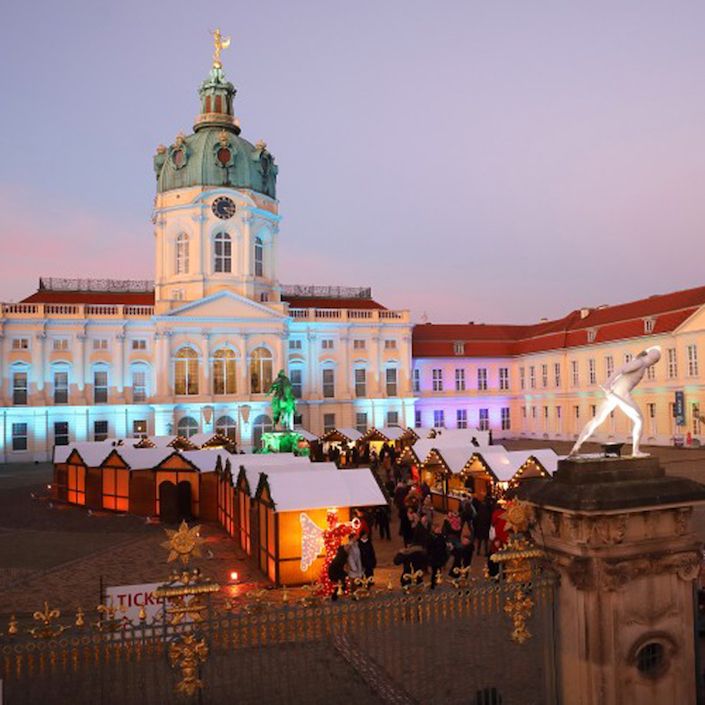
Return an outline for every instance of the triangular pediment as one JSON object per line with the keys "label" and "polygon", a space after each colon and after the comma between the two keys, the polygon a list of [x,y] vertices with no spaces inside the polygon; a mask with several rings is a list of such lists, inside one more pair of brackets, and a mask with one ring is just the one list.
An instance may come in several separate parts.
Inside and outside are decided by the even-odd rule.
{"label": "triangular pediment", "polygon": [[177,317],[211,319],[225,319],[229,320],[238,319],[248,320],[257,319],[265,319],[280,320],[286,317],[283,313],[277,312],[262,304],[227,290],[222,290],[202,299],[188,303],[170,312],[166,316],[172,318]]}
{"label": "triangular pediment", "polygon": [[705,306],[702,306],[685,320],[674,332],[681,333],[687,333],[700,332],[705,329]]}

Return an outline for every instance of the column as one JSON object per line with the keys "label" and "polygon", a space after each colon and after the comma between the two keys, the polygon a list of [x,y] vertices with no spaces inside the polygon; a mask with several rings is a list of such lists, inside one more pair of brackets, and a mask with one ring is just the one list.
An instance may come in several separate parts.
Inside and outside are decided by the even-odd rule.
{"label": "column", "polygon": [[199,383],[200,385],[199,394],[211,397],[212,391],[210,377],[211,358],[210,341],[210,331],[207,329],[201,329],[201,349],[203,361]]}
{"label": "column", "polygon": [[350,341],[350,336],[346,333],[339,335],[342,357],[342,363],[338,370],[339,379],[336,381],[338,385],[338,396],[340,399],[347,400],[351,399],[351,377],[352,371],[350,365],[350,355],[349,351]]}
{"label": "column", "polygon": [[316,333],[309,332],[307,336],[308,344],[308,352],[307,359],[308,363],[307,370],[307,378],[304,382],[304,396],[310,399],[321,399],[321,382],[318,378],[319,372],[318,357],[319,359],[318,341],[318,337]]}
{"label": "column", "polygon": [[368,391],[368,396],[373,396],[378,397],[382,396],[381,377],[382,363],[383,359],[382,340],[379,332],[370,337],[373,349],[370,356],[370,360],[373,364],[372,369],[372,379],[368,381],[368,385],[371,381],[370,387],[372,388]]}
{"label": "column", "polygon": [[241,398],[249,400],[250,396],[250,387],[249,370],[250,362],[249,339],[249,334],[241,334],[241,344],[242,356],[239,367],[238,374],[237,393]]}
{"label": "column", "polygon": [[75,399],[72,394],[71,400],[73,404],[85,404],[85,386],[86,364],[86,344],[87,336],[84,330],[76,335],[77,343],[77,350],[74,358],[75,362],[75,369],[73,376],[76,386]]}
{"label": "column", "polygon": [[619,705],[626,703],[657,705],[668,702],[690,705],[696,704],[696,633],[694,619],[696,612],[694,581],[699,573],[701,543],[692,526],[693,507],[705,505],[705,486],[690,480],[666,475],[656,457],[602,459],[584,458],[560,460],[554,478],[520,484],[520,496],[533,504],[536,521],[533,531],[535,542],[543,547],[560,578],[556,607],[556,631],[561,643],[556,653],[560,690],[559,702],[581,705]]}
{"label": "column", "polygon": [[115,382],[116,395],[115,400],[118,404],[125,401],[124,387],[125,385],[125,336],[124,329],[115,335],[116,343],[116,347]]}
{"label": "column", "polygon": [[[46,369],[46,341],[47,337],[46,330],[43,330],[36,335],[37,344],[35,348],[32,352],[32,375],[36,384],[36,399],[35,404],[42,405],[46,403],[45,387]],[[28,391],[31,395],[31,377],[28,381],[30,388]],[[28,403],[32,404],[31,398]]]}

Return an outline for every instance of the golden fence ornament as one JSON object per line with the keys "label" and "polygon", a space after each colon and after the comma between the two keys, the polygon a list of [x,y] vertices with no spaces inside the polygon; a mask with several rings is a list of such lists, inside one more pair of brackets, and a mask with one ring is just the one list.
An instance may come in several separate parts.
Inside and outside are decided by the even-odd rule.
{"label": "golden fence ornament", "polygon": [[404,573],[402,576],[402,589],[407,595],[411,592],[419,592],[423,590],[425,586],[423,580],[424,574],[422,570],[419,569],[410,573]]}
{"label": "golden fence ornament", "polygon": [[181,678],[176,687],[177,692],[191,697],[204,686],[198,675],[199,665],[205,661],[209,652],[205,639],[197,640],[193,633],[184,634],[178,641],[172,643],[169,648],[169,657],[172,667],[181,669]]}
{"label": "golden fence ornament", "polygon": [[362,578],[357,578],[352,581],[353,590],[352,591],[352,596],[355,600],[359,600],[369,598],[371,594],[371,589],[374,584],[374,577],[360,577]]}
{"label": "golden fence ornament", "polygon": [[[467,588],[471,580],[470,576],[471,566],[465,567],[457,567],[452,570],[453,576],[450,581],[453,586],[457,589]],[[437,584],[440,584],[440,572],[439,574]]]}
{"label": "golden fence ornament", "polygon": [[323,598],[318,592],[320,585],[316,582],[304,585],[302,587],[305,592],[299,600],[299,604],[305,607],[316,607],[321,605]]}
{"label": "golden fence ornament", "polygon": [[526,625],[533,612],[534,602],[530,594],[532,581],[536,573],[535,560],[544,556],[544,552],[536,547],[529,534],[529,528],[533,521],[533,511],[531,505],[518,499],[508,502],[502,517],[506,522],[509,535],[507,545],[489,558],[502,566],[502,577],[509,585],[516,585],[516,589],[505,598],[504,611],[512,620],[513,628],[510,636],[512,640],[522,645],[532,637]]}
{"label": "golden fence ornament", "polygon": [[28,632],[36,639],[51,639],[57,637],[69,627],[55,623],[61,616],[60,610],[53,608],[49,608],[49,604],[45,600],[43,611],[35,611],[33,614],[33,619],[41,623],[40,626],[29,629]]}

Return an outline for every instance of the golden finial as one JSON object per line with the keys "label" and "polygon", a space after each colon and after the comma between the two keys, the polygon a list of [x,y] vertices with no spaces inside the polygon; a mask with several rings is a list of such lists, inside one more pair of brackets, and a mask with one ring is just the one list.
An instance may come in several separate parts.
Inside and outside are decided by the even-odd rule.
{"label": "golden finial", "polygon": [[9,620],[7,634],[10,636],[14,636],[18,634],[19,629],[18,625],[18,621],[14,613]]}
{"label": "golden finial", "polygon": [[200,526],[198,525],[189,528],[187,522],[183,520],[178,530],[165,529],[168,539],[160,545],[169,550],[168,563],[180,558],[183,565],[187,565],[191,557],[198,557],[201,555],[200,550],[200,545],[203,541],[199,534]]}
{"label": "golden finial", "polygon": [[220,58],[221,51],[229,47],[232,38],[223,36],[219,28],[217,28],[212,32],[214,45],[213,62],[213,68],[220,69],[222,68],[222,64]]}
{"label": "golden finial", "polygon": [[225,129],[221,129],[218,134],[219,144],[223,147],[227,147],[228,143],[228,133]]}
{"label": "golden finial", "polygon": [[83,627],[85,624],[85,616],[83,611],[80,605],[77,610],[75,618],[75,622],[74,622],[76,627]]}
{"label": "golden finial", "polygon": [[138,615],[138,619],[142,622],[146,621],[147,617],[146,611],[144,607],[145,606],[141,606]]}

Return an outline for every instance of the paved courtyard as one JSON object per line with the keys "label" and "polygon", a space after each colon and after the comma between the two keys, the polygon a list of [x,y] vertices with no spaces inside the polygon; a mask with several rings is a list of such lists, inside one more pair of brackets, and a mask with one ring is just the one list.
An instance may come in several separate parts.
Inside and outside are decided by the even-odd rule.
{"label": "paved courtyard", "polygon": [[[166,551],[159,545],[165,538],[163,526],[146,523],[143,518],[106,512],[91,512],[83,508],[52,504],[48,498],[47,484],[51,481],[51,464],[0,466],[0,589],[4,598],[0,607],[0,625],[10,614],[27,615],[43,606],[44,600],[65,611],[80,606],[89,611],[99,604],[101,586],[159,582],[168,577],[171,568],[165,563]],[[195,563],[206,574],[224,586],[223,599],[253,589],[268,588],[269,584],[233,541],[217,525],[203,525],[202,534],[206,540],[202,557]],[[705,482],[705,450],[666,448],[649,448],[660,459],[669,473]],[[395,521],[392,526],[392,542],[374,541],[378,558],[377,589],[398,589],[400,569],[392,564],[393,556],[401,545]],[[510,449],[526,449],[551,446],[560,454],[567,453],[570,444],[566,442],[517,440],[503,442]],[[700,537],[705,541],[705,508],[695,512],[695,526]],[[481,577],[485,559],[476,557],[473,563],[473,574]],[[229,587],[227,578],[233,569],[239,573],[238,585]],[[280,600],[282,591],[270,591],[267,598]],[[288,591],[293,600],[302,590]],[[586,451],[598,449],[587,446]]]}

